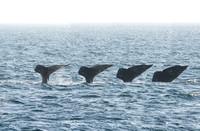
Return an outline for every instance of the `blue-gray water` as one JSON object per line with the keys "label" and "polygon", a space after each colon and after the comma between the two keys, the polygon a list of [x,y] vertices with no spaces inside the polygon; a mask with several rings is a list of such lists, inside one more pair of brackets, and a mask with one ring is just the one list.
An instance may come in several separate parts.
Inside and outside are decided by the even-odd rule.
{"label": "blue-gray water", "polygon": [[[103,130],[109,131],[116,130],[200,130],[200,64],[200,25],[132,25],[118,24],[116,25],[63,25],[58,26],[4,25],[0,25],[0,126],[0,130],[17,131],[41,130],[44,131],[80,130],[84,131]],[[177,64],[189,66],[173,83],[152,83],[151,80],[154,72]],[[133,81],[128,83],[124,83],[116,77],[117,70],[122,67],[128,67],[141,64],[153,64],[153,66]],[[94,83],[90,84],[85,83],[84,78],[77,73],[81,66],[92,66],[99,64],[111,64],[115,65],[94,78]],[[71,64],[70,66],[59,70],[51,75],[49,84],[41,84],[41,76],[33,70],[38,63],[47,66],[59,64]]]}

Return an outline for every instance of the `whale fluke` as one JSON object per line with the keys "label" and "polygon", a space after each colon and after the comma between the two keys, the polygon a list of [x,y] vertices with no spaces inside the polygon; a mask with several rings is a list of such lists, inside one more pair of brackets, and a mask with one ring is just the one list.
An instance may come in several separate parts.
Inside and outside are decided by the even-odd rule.
{"label": "whale fluke", "polygon": [[162,71],[156,71],[153,76],[152,82],[171,82],[179,76],[188,66],[184,66],[176,65],[165,69]]}
{"label": "whale fluke", "polygon": [[42,65],[37,65],[35,69],[35,71],[41,74],[42,78],[42,83],[47,83],[49,80],[49,78],[51,74],[59,69],[69,65],[69,64],[65,65],[55,65],[47,67],[46,67]]}
{"label": "whale fluke", "polygon": [[108,68],[112,66],[113,65],[97,65],[93,67],[88,68],[90,67],[87,67],[83,66],[79,69],[78,74],[84,76],[86,80],[87,83],[92,83],[95,76],[102,72]]}
{"label": "whale fluke", "polygon": [[117,78],[121,79],[122,80],[124,81],[122,82],[130,82],[141,74],[152,66],[153,65],[136,65],[138,66],[133,66],[127,69],[121,68],[118,70],[117,74]]}

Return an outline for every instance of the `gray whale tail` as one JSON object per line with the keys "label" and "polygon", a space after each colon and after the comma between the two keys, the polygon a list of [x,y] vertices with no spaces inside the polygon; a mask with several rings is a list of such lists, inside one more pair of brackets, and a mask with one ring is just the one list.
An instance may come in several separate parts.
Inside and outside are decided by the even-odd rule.
{"label": "gray whale tail", "polygon": [[165,69],[162,71],[156,71],[153,76],[152,82],[171,82],[179,76],[188,66],[184,66],[176,65]]}
{"label": "gray whale tail", "polygon": [[42,78],[42,83],[47,83],[49,80],[50,75],[54,72],[57,71],[57,70],[69,65],[69,64],[65,65],[55,65],[47,67],[46,67],[42,65],[37,65],[35,68],[35,72],[36,72],[40,74],[41,74]]}
{"label": "gray whale tail", "polygon": [[138,66],[133,66],[127,69],[123,68],[120,68],[117,73],[116,77],[122,80],[124,81],[122,82],[130,82],[144,72],[152,66],[153,65],[136,65]]}
{"label": "gray whale tail", "polygon": [[112,66],[113,65],[95,65],[97,66],[89,67],[91,68],[83,66],[79,69],[78,74],[84,76],[86,80],[87,83],[92,83],[95,76],[96,76],[100,73],[107,69],[108,68]]}

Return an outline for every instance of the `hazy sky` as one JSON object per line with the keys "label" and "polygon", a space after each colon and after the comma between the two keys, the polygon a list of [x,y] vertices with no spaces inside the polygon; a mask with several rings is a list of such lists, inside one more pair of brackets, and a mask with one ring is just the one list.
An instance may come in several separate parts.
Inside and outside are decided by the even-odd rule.
{"label": "hazy sky", "polygon": [[0,0],[0,23],[63,23],[61,24],[68,23],[98,23],[107,22],[111,23],[130,22],[140,23],[147,22],[166,23],[170,22],[199,23],[200,21],[200,0]]}

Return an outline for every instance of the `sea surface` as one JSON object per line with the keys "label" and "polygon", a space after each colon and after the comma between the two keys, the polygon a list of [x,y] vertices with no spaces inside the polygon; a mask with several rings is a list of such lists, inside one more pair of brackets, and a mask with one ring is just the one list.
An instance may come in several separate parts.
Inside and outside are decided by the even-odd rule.
{"label": "sea surface", "polygon": [[[0,25],[0,130],[3,131],[131,131],[186,130],[196,131],[200,129],[200,25],[190,24],[100,24],[72,24],[70,25]],[[152,82],[153,72],[162,70],[173,65],[188,65],[188,68],[176,79],[170,83]],[[153,64],[153,66],[131,82],[123,83],[122,80],[116,78],[116,74],[119,68],[127,68],[133,65],[139,65],[141,64]],[[100,64],[112,64],[114,65],[94,78],[94,83],[88,84],[83,77],[78,74],[78,71],[81,66],[86,66],[91,67]],[[41,84],[42,79],[40,75],[34,71],[35,66],[39,64],[46,66],[65,64],[71,65],[54,72],[51,76],[48,84]]]}

